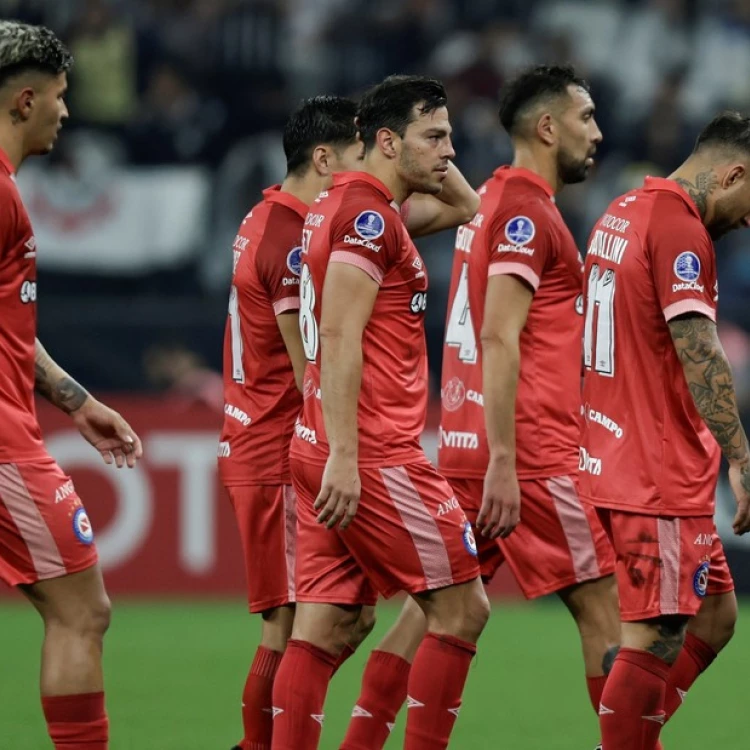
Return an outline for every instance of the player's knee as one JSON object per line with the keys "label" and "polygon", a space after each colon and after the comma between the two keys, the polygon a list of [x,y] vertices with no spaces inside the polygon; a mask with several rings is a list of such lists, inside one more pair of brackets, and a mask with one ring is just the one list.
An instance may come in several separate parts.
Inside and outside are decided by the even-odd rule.
{"label": "player's knee", "polygon": [[487,623],[490,615],[490,604],[483,586],[477,581],[477,585],[465,585],[456,589],[457,596],[453,597],[451,589],[447,590],[448,594],[443,596],[439,605],[432,608],[428,615],[428,629],[433,632],[449,634],[467,641],[476,642]]}
{"label": "player's knee", "polygon": [[734,635],[738,616],[738,610],[736,598],[732,596],[727,598],[721,609],[721,615],[717,620],[714,634],[710,644],[713,649],[717,653],[727,645]]}
{"label": "player's knee", "polygon": [[79,626],[81,632],[101,639],[110,627],[112,614],[111,602],[106,594],[88,603],[88,606],[84,607],[80,617]]}
{"label": "player's knee", "polygon": [[376,619],[375,608],[367,606],[362,608],[358,619],[354,627],[352,638],[349,645],[356,650],[362,642],[368,637],[374,628],[376,623]]}
{"label": "player's knee", "polygon": [[469,599],[467,606],[465,615],[467,626],[473,635],[476,640],[484,629],[490,617],[491,609],[489,601],[483,586],[479,586],[476,591]]}

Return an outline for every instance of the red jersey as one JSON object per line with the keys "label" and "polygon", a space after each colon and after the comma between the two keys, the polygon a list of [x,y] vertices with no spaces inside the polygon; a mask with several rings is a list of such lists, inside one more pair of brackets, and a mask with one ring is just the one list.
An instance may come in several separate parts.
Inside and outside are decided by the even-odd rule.
{"label": "red jersey", "polygon": [[262,200],[245,218],[234,241],[234,268],[224,346],[224,421],[219,448],[219,472],[224,486],[245,485],[290,484],[288,457],[289,445],[302,400],[295,383],[292,365],[276,320],[278,314],[299,309],[299,280],[302,226],[307,210],[306,204],[275,186],[264,191]]}
{"label": "red jersey", "polygon": [[353,172],[335,175],[333,187],[319,196],[308,213],[303,234],[303,262],[300,298],[300,322],[308,363],[305,377],[304,406],[292,443],[292,456],[305,461],[324,464],[329,452],[324,425],[320,395],[320,352],[318,332],[323,285],[328,263],[347,263],[358,267],[378,283],[380,288],[362,339],[363,370],[358,405],[359,439],[359,465],[363,467],[386,467],[404,464],[423,457],[420,440],[426,414],[428,377],[424,324],[426,304],[427,278],[424,264],[406,230],[392,195],[380,181],[366,173]]}
{"label": "red jersey", "polygon": [[6,154],[0,149],[0,309],[2,317],[0,324],[0,463],[14,463],[35,461],[47,457],[36,415],[34,397],[35,373],[35,349],[37,314],[36,244],[30,221],[15,183],[14,170]]}
{"label": "red jersey", "polygon": [[598,506],[639,513],[666,516],[712,515],[720,455],[719,447],[695,407],[669,331],[668,321],[681,314],[698,313],[715,321],[718,292],[713,244],[694,203],[675,181],[647,177],[644,186],[613,201],[591,233],[585,269],[584,418],[580,463],[580,494]]}
{"label": "red jersey", "polygon": [[516,400],[516,467],[519,478],[528,479],[575,473],[577,467],[580,432],[580,345],[583,327],[581,312],[582,259],[573,238],[555,204],[551,188],[541,177],[524,168],[502,167],[479,190],[481,206],[474,220],[457,231],[444,347],[441,391],[442,401],[438,461],[440,472],[449,477],[483,478],[490,460],[485,427],[480,334],[483,322],[488,276],[511,274],[532,287],[534,295],[520,340],[520,368]]}

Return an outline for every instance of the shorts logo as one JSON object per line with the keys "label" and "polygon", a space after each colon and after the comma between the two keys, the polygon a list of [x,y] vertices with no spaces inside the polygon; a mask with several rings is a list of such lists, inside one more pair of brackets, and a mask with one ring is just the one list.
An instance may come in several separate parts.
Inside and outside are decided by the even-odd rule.
{"label": "shorts logo", "polygon": [[693,579],[693,587],[696,595],[701,598],[705,597],[707,590],[710,564],[707,560],[700,564],[695,573]]}
{"label": "shorts logo", "polygon": [[300,276],[302,263],[301,260],[302,247],[299,246],[292,249],[287,256],[287,268],[296,276]]}
{"label": "shorts logo", "polygon": [[463,536],[464,545],[467,551],[472,555],[476,557],[478,555],[477,546],[473,530],[469,521],[466,521],[464,525]]}
{"label": "shorts logo", "polygon": [[365,240],[374,240],[383,235],[385,227],[385,223],[381,214],[375,211],[367,210],[360,213],[356,218],[354,222],[354,228],[356,233]]}
{"label": "shorts logo", "polygon": [[532,220],[524,216],[518,216],[511,219],[507,224],[505,228],[505,235],[508,241],[514,245],[520,246],[528,244],[535,237],[535,226]]}
{"label": "shorts logo", "polygon": [[88,545],[92,544],[94,537],[92,526],[85,509],[81,507],[77,509],[73,517],[73,529],[76,536],[81,543]]}
{"label": "shorts logo", "polygon": [[452,377],[442,389],[442,404],[446,411],[453,412],[460,408],[463,404],[466,396],[465,387],[462,381],[457,377]]}
{"label": "shorts logo", "polygon": [[700,261],[698,257],[695,253],[689,251],[685,251],[678,256],[675,260],[673,269],[676,276],[681,280],[685,282],[693,282],[697,280],[700,275],[701,267]]}

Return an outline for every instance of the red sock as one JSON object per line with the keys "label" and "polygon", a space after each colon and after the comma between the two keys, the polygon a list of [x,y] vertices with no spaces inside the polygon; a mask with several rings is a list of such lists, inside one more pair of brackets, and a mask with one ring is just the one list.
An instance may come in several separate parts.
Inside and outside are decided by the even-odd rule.
{"label": "red sock", "polygon": [[272,696],[274,679],[281,661],[283,654],[260,646],[257,650],[246,681],[242,698],[242,716],[244,732],[244,738],[240,745],[243,750],[270,750],[273,727]]}
{"label": "red sock", "polygon": [[594,677],[586,677],[588,691],[592,705],[596,713],[598,714],[602,695],[607,679],[607,675]]}
{"label": "red sock", "polygon": [[688,632],[683,647],[668,676],[665,703],[665,710],[668,720],[681,705],[688,690],[703,671],[707,669],[717,656],[716,652],[705,642]]}
{"label": "red sock", "polygon": [[42,705],[48,727],[48,731],[56,750],[107,750],[109,724],[105,708],[104,692],[58,696],[42,696]]}
{"label": "red sock", "polygon": [[334,669],[334,674],[338,671],[343,664],[355,653],[355,649],[351,645],[346,645],[343,650],[338,659]]}
{"label": "red sock", "polygon": [[361,692],[353,711],[347,734],[339,750],[380,750],[385,744],[392,729],[396,716],[407,696],[407,685],[411,666],[407,660],[386,651],[374,650],[371,655],[364,670]]}
{"label": "red sock", "polygon": [[337,657],[305,641],[289,640],[274,682],[273,699],[274,723],[272,745],[273,750],[317,750],[324,717],[323,711],[328,685],[337,662]]}
{"label": "red sock", "polygon": [[451,636],[427,633],[416,654],[409,676],[407,704],[408,712],[404,750],[439,750],[447,748],[451,732],[461,705],[461,699],[471,661],[476,651],[476,645]]}
{"label": "red sock", "polygon": [[670,666],[650,652],[625,648],[621,648],[615,660],[604,689],[599,713],[603,747],[607,750],[655,750],[660,730],[665,720],[664,707],[664,698]]}

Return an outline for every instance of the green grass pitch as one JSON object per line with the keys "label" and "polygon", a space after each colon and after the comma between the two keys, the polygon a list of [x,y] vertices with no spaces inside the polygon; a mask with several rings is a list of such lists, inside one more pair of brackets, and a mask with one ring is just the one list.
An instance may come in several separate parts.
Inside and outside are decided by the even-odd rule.
{"label": "green grass pitch", "polygon": [[[108,705],[111,721],[111,750],[228,750],[240,736],[239,700],[246,671],[257,641],[258,619],[247,615],[241,603],[137,603],[118,601],[106,649]],[[588,703],[575,629],[567,613],[554,601],[532,605],[496,603],[471,673],[451,747],[463,750],[593,750],[598,738],[596,719]],[[666,750],[685,750],[708,747],[735,750],[750,747],[750,732],[747,728],[747,669],[750,664],[750,644],[742,618],[735,639],[712,668],[691,691],[683,708],[662,734]],[[2,674],[0,681],[0,749],[5,750],[42,750],[49,748],[36,692],[41,626],[35,613],[21,604],[0,604],[0,631],[3,635]],[[321,749],[336,750],[358,692],[362,665],[369,651],[397,613],[394,604],[380,607],[378,626],[370,641],[339,672],[329,690]],[[404,711],[387,746],[391,750],[402,746]],[[750,603],[741,614],[750,615]]]}

